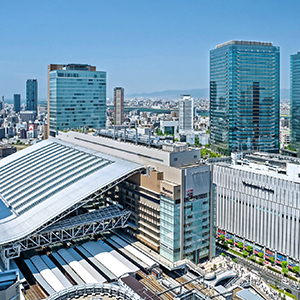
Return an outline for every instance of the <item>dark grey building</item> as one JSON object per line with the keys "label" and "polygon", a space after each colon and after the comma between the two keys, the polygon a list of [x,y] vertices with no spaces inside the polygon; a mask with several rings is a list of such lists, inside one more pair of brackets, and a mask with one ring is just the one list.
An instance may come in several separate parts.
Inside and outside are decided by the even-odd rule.
{"label": "dark grey building", "polygon": [[37,111],[38,107],[38,84],[36,79],[28,79],[26,82],[26,110],[33,111]]}
{"label": "dark grey building", "polygon": [[16,113],[19,113],[21,109],[21,95],[19,94],[15,94],[13,95],[14,103],[14,109]]}
{"label": "dark grey building", "polygon": [[23,122],[27,122],[31,121],[34,122],[36,118],[36,111],[26,111],[28,110],[20,112],[20,117],[22,121]]}
{"label": "dark grey building", "polygon": [[14,146],[7,144],[0,144],[0,158],[3,158],[8,156],[16,152],[17,152],[16,146],[15,148]]}
{"label": "dark grey building", "polygon": [[6,138],[5,137],[5,128],[4,127],[0,127],[0,139]]}

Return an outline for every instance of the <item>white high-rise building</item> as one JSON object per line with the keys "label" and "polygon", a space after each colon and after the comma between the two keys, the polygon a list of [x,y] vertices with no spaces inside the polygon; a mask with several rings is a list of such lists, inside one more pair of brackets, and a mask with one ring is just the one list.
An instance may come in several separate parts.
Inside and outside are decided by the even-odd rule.
{"label": "white high-rise building", "polygon": [[273,154],[261,153],[242,154],[238,153],[232,153],[232,163],[221,162],[213,166],[213,183],[215,187],[216,207],[217,207],[216,216],[217,236],[223,235],[226,240],[233,240],[235,244],[242,242],[245,247],[252,246],[255,254],[263,253],[268,260],[273,256],[278,265],[284,260],[288,262],[288,266],[291,270],[300,261],[300,250],[299,246],[300,240],[300,159]]}
{"label": "white high-rise building", "polygon": [[120,87],[115,87],[114,90],[114,124],[117,125],[122,125],[124,120],[124,88]]}
{"label": "white high-rise building", "polygon": [[180,96],[179,107],[179,133],[185,133],[193,130],[193,99],[189,96],[191,95],[182,95]]}

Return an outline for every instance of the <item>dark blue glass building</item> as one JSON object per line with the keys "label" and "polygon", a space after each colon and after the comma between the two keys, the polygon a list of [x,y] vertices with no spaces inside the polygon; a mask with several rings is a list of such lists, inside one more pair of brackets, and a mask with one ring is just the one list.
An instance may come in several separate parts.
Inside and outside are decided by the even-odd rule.
{"label": "dark blue glass building", "polygon": [[38,105],[38,95],[37,80],[35,79],[28,79],[26,82],[26,110],[31,111],[36,111],[37,113]]}
{"label": "dark blue glass building", "polygon": [[19,113],[21,109],[21,95],[19,94],[15,94],[13,95],[14,103],[14,111],[17,113]]}
{"label": "dark blue glass building", "polygon": [[251,150],[255,150],[278,153],[279,147],[279,84],[280,58],[279,47],[275,47],[272,43],[244,41],[230,41],[216,47],[216,48],[210,51],[210,140],[212,148],[221,153],[229,155],[232,151]]}
{"label": "dark blue glass building", "polygon": [[300,51],[296,55],[291,55],[290,60],[290,66],[291,70],[290,75],[290,92],[291,114],[291,147],[299,151],[300,149]]}

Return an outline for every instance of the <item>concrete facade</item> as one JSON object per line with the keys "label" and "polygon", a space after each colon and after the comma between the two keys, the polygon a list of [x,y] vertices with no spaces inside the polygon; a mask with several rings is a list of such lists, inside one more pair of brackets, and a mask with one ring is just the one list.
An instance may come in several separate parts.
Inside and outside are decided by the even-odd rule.
{"label": "concrete facade", "polygon": [[235,243],[243,242],[245,246],[249,245],[253,246],[254,252],[264,252],[266,258],[274,257],[279,263],[283,260],[289,260],[289,265],[291,269],[294,264],[300,260],[300,251],[299,247],[300,231],[300,160],[279,155],[271,156],[259,154],[253,155],[246,155],[244,159],[233,160],[233,164],[219,164],[213,166],[213,182],[216,186],[217,209],[216,224],[218,228],[218,235],[224,235],[227,240],[234,239]]}
{"label": "concrete facade", "polygon": [[173,152],[118,141],[112,139],[74,132],[59,132],[57,137],[62,140],[142,164],[145,166],[145,174],[136,175],[124,182],[110,195],[124,207],[132,211],[130,232],[147,245],[172,262],[188,258],[197,263],[202,258],[214,254],[212,232],[210,228],[211,220],[214,216],[211,212],[212,206],[210,202],[210,166],[201,163],[200,150],[189,150]]}

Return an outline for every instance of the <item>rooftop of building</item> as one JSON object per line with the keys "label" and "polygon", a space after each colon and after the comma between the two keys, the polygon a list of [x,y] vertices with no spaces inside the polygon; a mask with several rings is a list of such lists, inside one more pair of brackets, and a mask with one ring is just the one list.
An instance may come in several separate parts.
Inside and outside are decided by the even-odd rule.
{"label": "rooftop of building", "polygon": [[216,49],[229,45],[243,45],[260,46],[273,46],[273,44],[272,42],[268,42],[250,41],[244,41],[233,40],[226,42],[218,45],[217,44]]}
{"label": "rooftop of building", "polygon": [[192,149],[188,147],[187,143],[180,143],[169,141],[169,143],[165,143],[154,136],[150,135],[150,144],[149,141],[149,135],[138,135],[138,142],[136,139],[136,132],[133,128],[133,134],[126,133],[126,141],[124,141],[124,130],[120,130],[118,135],[113,129],[108,130],[101,130],[98,135],[96,134],[71,131],[67,132],[58,132],[57,138],[73,143],[81,143],[87,147],[94,147],[106,153],[110,152],[110,154],[146,165],[154,163],[168,166],[178,168],[197,165],[202,162],[200,149]]}
{"label": "rooftop of building", "polygon": [[8,144],[0,143],[0,149],[5,149],[16,148],[12,145]]}
{"label": "rooftop of building", "polygon": [[0,291],[6,289],[18,280],[18,271],[16,270],[8,270],[10,271],[0,272]]}
{"label": "rooftop of building", "polygon": [[255,294],[249,290],[245,289],[242,290],[236,293],[236,295],[239,299],[246,300],[263,300],[263,298],[256,294]]}
{"label": "rooftop of building", "polygon": [[231,163],[226,162],[220,162],[219,164],[235,169],[243,170],[276,178],[295,182],[300,184],[300,159],[298,158],[269,153],[261,152],[248,152],[242,153],[231,153],[231,159],[232,159]]}
{"label": "rooftop of building", "polygon": [[50,64],[48,67],[49,71],[60,70],[67,70],[92,71],[96,71],[96,66],[89,65],[87,64],[83,64],[72,63],[68,64]]}
{"label": "rooftop of building", "polygon": [[[104,137],[111,139],[114,139],[119,142],[129,144],[135,144],[136,146],[145,147],[161,151],[172,152],[181,152],[189,150],[188,145],[186,142],[173,141],[171,137],[160,136],[154,135],[150,132],[146,134],[139,133],[136,129],[125,128],[121,129],[112,128],[110,129],[102,129],[97,132],[99,136]],[[126,142],[124,136],[126,132]],[[172,121],[166,121],[169,122],[174,122]]]}

